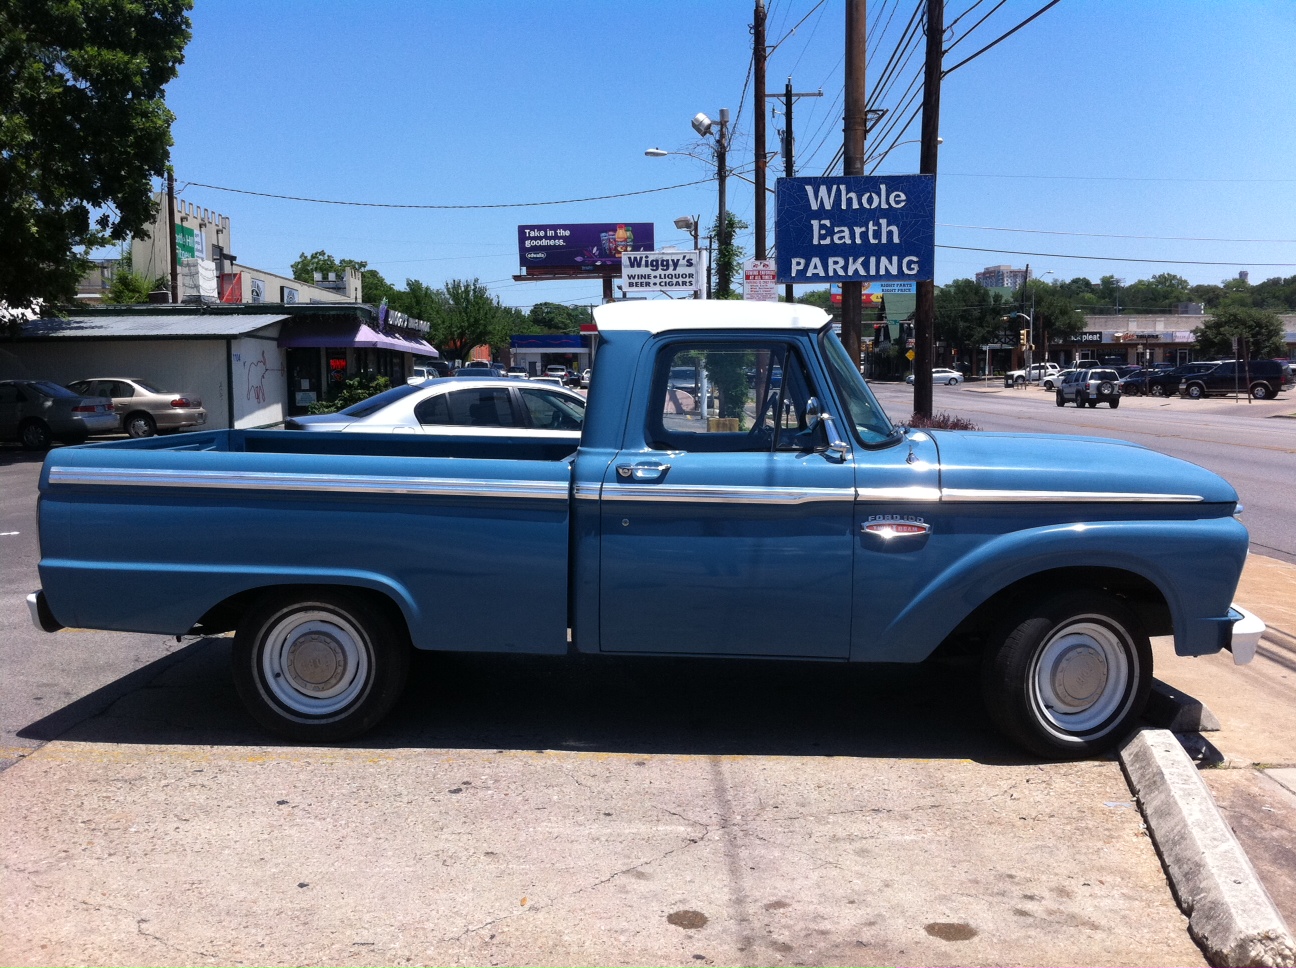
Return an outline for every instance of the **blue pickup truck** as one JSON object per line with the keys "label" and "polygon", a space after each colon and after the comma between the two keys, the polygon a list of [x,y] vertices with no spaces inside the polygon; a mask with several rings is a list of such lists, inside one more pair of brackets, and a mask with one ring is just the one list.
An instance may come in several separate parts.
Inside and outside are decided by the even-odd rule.
{"label": "blue pickup truck", "polygon": [[[28,597],[34,621],[47,631],[73,627],[175,634],[234,632],[233,675],[243,700],[260,724],[290,739],[331,742],[360,734],[386,715],[405,685],[411,650],[718,656],[915,664],[938,652],[980,655],[982,689],[993,720],[1009,737],[1042,756],[1087,756],[1115,745],[1143,711],[1153,677],[1149,636],[1171,634],[1182,656],[1231,649],[1240,663],[1252,655],[1264,624],[1230,604],[1249,545],[1233,487],[1211,472],[1138,446],[1091,438],[904,429],[888,419],[820,310],[801,305],[647,300],[596,309],[597,358],[580,445],[564,440],[231,430],[61,448],[48,455],[40,480],[41,590]],[[447,612],[492,616],[457,628],[442,619]]]}

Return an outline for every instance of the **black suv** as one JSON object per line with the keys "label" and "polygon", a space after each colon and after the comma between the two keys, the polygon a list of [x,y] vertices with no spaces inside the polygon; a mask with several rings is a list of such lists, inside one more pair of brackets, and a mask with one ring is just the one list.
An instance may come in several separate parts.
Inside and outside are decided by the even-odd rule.
{"label": "black suv", "polygon": [[1113,410],[1119,406],[1121,393],[1120,378],[1113,368],[1096,368],[1079,370],[1067,374],[1056,391],[1056,406],[1061,407],[1068,402],[1074,402],[1077,407],[1088,405],[1092,409],[1102,402],[1106,402]]}
{"label": "black suv", "polygon": [[1255,360],[1251,361],[1222,361],[1201,372],[1185,375],[1179,387],[1180,394],[1193,400],[1212,395],[1222,395],[1240,391],[1245,392],[1257,400],[1272,399],[1290,383],[1290,368],[1276,360]]}
{"label": "black suv", "polygon": [[1141,392],[1154,396],[1166,397],[1176,395],[1184,378],[1206,372],[1216,366],[1217,362],[1194,362],[1181,365],[1169,370],[1158,372],[1148,372],[1146,378],[1139,381]]}

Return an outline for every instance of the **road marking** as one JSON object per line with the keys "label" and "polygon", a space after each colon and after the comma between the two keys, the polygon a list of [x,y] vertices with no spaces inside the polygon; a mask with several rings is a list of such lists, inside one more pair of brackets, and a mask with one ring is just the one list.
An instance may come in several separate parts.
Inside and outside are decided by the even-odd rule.
{"label": "road marking", "polygon": [[0,532],[0,536],[15,536],[21,533],[17,531],[12,531],[10,532]]}

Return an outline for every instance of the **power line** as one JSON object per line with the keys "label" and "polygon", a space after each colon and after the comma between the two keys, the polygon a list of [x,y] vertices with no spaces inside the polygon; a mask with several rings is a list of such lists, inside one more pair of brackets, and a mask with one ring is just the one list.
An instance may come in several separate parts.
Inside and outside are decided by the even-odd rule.
{"label": "power line", "polygon": [[1102,233],[1093,233],[1053,230],[1046,230],[967,225],[948,223],[935,223],[940,227],[1016,233],[1101,238],[1111,238],[1165,241],[1185,241],[1245,243],[1296,244],[1296,239],[1239,239],[1204,237],[1171,237]]}
{"label": "power line", "polygon": [[322,204],[357,207],[422,210],[464,210],[521,208],[568,204],[623,198],[668,191],[707,183],[716,179],[711,177],[674,185],[608,195],[550,201],[483,204],[402,204],[333,200],[269,193],[214,185],[193,181],[184,183],[185,188],[191,186],[258,197]]}
{"label": "power line", "polygon": [[826,0],[819,0],[803,18],[799,21],[777,42],[773,46],[767,47],[767,55],[773,53],[784,42],[791,37],[802,24],[817,10],[825,4]]}
{"label": "power line", "polygon": [[1040,252],[937,244],[935,248],[963,251],[1018,255],[1047,258],[1074,259],[1097,261],[1148,263],[1174,265],[1239,266],[1250,266],[1260,268],[1284,268],[1296,266],[1296,262],[1290,263],[1257,263],[1246,260],[1224,261],[1180,260],[1081,255],[1073,254]]}
{"label": "power line", "polygon": [[954,71],[980,56],[1003,41],[1058,4],[1061,0],[1051,0],[1046,5],[1026,19],[978,51],[951,67],[942,70],[942,77],[947,76]]}

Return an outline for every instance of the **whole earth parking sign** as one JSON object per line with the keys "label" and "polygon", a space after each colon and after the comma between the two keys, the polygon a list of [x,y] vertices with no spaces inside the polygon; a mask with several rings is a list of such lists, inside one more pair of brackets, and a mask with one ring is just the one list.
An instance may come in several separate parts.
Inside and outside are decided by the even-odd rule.
{"label": "whole earth parking sign", "polygon": [[778,282],[802,284],[875,280],[914,282],[934,279],[934,219],[935,177],[930,175],[782,178],[777,181],[776,257]]}

